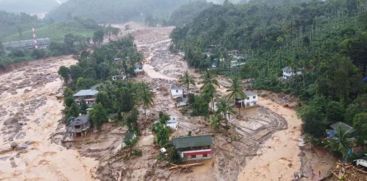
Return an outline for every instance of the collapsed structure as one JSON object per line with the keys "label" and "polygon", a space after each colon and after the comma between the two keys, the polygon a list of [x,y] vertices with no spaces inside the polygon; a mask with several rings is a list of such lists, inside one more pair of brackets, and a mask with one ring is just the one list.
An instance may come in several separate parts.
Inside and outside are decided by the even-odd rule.
{"label": "collapsed structure", "polygon": [[69,135],[73,137],[76,136],[85,136],[90,128],[91,124],[90,123],[89,116],[87,115],[82,115],[76,118],[72,117],[69,121],[68,125],[67,126],[67,133],[69,133]]}

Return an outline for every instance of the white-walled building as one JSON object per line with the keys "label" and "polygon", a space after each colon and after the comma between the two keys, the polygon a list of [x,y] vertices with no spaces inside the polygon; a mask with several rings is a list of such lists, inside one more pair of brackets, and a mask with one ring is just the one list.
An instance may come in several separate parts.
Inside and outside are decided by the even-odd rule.
{"label": "white-walled building", "polygon": [[173,99],[182,98],[184,97],[184,90],[183,88],[176,85],[172,85],[171,88],[171,95]]}
{"label": "white-walled building", "polygon": [[258,97],[257,93],[249,91],[245,91],[246,97],[245,99],[238,100],[236,101],[236,105],[242,107],[252,107],[256,105],[257,105]]}
{"label": "white-walled building", "polygon": [[282,69],[282,78],[285,80],[287,80],[297,75],[301,75],[303,73],[300,71],[296,71],[292,68],[290,67],[286,67]]}

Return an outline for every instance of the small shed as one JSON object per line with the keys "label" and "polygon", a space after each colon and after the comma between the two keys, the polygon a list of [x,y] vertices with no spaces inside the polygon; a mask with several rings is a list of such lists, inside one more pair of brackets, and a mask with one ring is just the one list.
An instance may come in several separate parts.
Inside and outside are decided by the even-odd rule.
{"label": "small shed", "polygon": [[287,80],[297,75],[302,75],[302,72],[298,70],[299,71],[297,71],[292,68],[288,66],[286,68],[285,66],[282,70],[282,78],[285,80]]}
{"label": "small shed", "polygon": [[180,137],[172,139],[172,143],[180,156],[184,161],[199,160],[210,159],[212,156],[212,151],[211,147],[213,143],[211,135],[203,135],[199,136],[188,136]]}
{"label": "small shed", "polygon": [[86,135],[87,131],[89,130],[91,125],[90,123],[89,116],[87,115],[82,115],[76,118],[72,118],[69,120],[69,124],[67,126],[67,132],[71,134],[71,136],[81,136]]}

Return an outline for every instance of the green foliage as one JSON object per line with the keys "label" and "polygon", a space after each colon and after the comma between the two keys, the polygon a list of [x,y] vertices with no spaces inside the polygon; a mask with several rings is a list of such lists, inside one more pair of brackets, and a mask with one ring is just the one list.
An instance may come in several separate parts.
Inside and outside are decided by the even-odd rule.
{"label": "green foliage", "polygon": [[190,91],[190,85],[195,85],[195,82],[193,78],[189,73],[188,71],[185,71],[184,75],[183,75],[179,78],[179,82],[184,85],[186,86],[187,91]]}
{"label": "green foliage", "polygon": [[67,108],[66,112],[66,116],[67,118],[74,117],[78,117],[80,112],[79,106],[74,102],[70,105],[71,106]]}
{"label": "green foliage", "polygon": [[219,129],[221,120],[222,120],[222,118],[220,114],[213,114],[215,115],[210,115],[209,120],[211,126],[215,129]]}
{"label": "green foliage", "polygon": [[133,133],[137,133],[139,132],[138,128],[138,124],[137,122],[139,114],[138,110],[136,109],[132,109],[127,115],[126,120],[126,124],[129,130],[135,132]]}
{"label": "green foliage", "polygon": [[103,41],[104,36],[104,32],[103,30],[99,30],[95,32],[94,31],[93,38],[93,42],[98,45],[100,45]]}
{"label": "green foliage", "polygon": [[169,129],[166,125],[166,124],[161,122],[160,120],[153,125],[153,132],[155,133],[156,137],[155,142],[161,147],[166,147],[169,142]]}
{"label": "green foliage", "polygon": [[210,100],[205,96],[195,96],[195,95],[190,98],[192,113],[193,116],[207,116],[209,113],[209,102]]}
{"label": "green foliage", "polygon": [[66,83],[68,82],[70,77],[69,74],[70,76],[70,72],[69,68],[65,67],[66,66],[61,66],[58,71],[58,74],[63,78],[65,83]]}
{"label": "green foliage", "polygon": [[168,144],[166,147],[167,153],[167,157],[169,162],[172,163],[177,164],[182,162],[182,160],[180,156],[175,148],[173,144]]}
{"label": "green foliage", "polygon": [[327,140],[327,147],[331,149],[333,151],[341,155],[344,161],[349,161],[352,145],[353,142],[351,138],[352,138],[351,132],[341,129],[337,129],[336,132],[335,138]]}
{"label": "green foliage", "polygon": [[103,123],[107,121],[108,121],[107,113],[105,109],[102,105],[97,103],[93,106],[91,111],[90,112],[90,118],[94,127],[100,130]]}
{"label": "green foliage", "polygon": [[137,96],[140,100],[142,103],[144,110],[145,117],[147,116],[146,113],[146,109],[152,107],[154,103],[154,99],[153,101],[154,96],[153,92],[150,90],[149,86],[145,83],[140,83],[139,86]]}
{"label": "green foliage", "polygon": [[366,139],[367,141],[367,112],[362,112],[364,113],[359,113],[354,116],[353,121],[353,125],[355,129],[356,129],[358,133],[358,137],[360,141],[361,142],[363,143]]}

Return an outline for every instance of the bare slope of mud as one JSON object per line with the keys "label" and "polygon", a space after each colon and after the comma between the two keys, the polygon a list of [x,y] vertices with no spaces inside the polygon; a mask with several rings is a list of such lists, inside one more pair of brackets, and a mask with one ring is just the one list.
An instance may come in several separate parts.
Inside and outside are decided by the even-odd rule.
{"label": "bare slope of mud", "polygon": [[[59,121],[62,117],[63,103],[55,97],[62,93],[62,82],[57,73],[59,66],[69,66],[77,62],[69,56],[64,57],[52,58],[45,60],[31,62],[24,66],[16,68],[10,72],[0,75],[0,148],[0,180],[92,180],[91,170],[95,167],[96,163],[93,159],[81,157],[77,151],[73,150],[69,150],[59,145],[52,143],[49,138],[55,133],[59,125]],[[10,149],[11,144],[14,149]]]}

